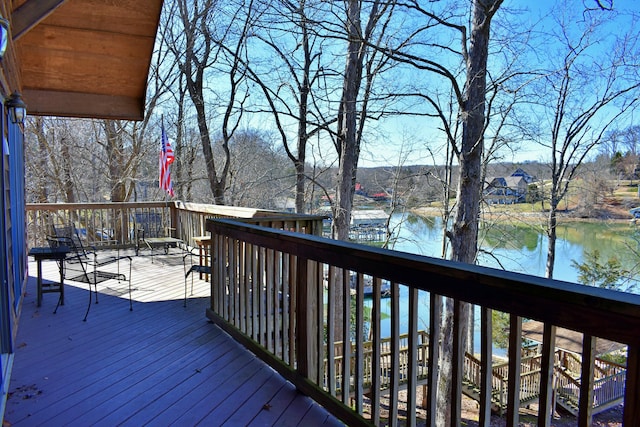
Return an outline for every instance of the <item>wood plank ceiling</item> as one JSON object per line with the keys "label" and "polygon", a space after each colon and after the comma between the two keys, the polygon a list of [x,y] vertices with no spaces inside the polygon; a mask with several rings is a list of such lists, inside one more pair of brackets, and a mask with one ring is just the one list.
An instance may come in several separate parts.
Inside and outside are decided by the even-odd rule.
{"label": "wood plank ceiling", "polygon": [[16,59],[19,85],[30,115],[38,115],[101,118],[136,120],[143,119],[147,79],[162,7],[163,0],[14,0],[10,19]]}

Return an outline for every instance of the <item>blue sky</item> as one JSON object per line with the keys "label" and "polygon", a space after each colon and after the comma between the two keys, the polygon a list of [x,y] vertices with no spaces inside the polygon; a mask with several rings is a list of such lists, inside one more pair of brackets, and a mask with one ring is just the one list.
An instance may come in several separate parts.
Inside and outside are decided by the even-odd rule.
{"label": "blue sky", "polygon": [[[441,164],[444,158],[443,137],[442,133],[437,131],[438,123],[422,118],[394,118],[386,120],[384,124],[372,124],[376,129],[376,133],[368,139],[361,153],[360,165],[364,167],[401,164]],[[540,36],[546,32],[557,31],[557,24],[548,16],[551,8],[558,3],[549,0],[545,1],[506,0],[503,6],[505,17],[512,9],[519,12],[515,15],[508,14],[511,25],[516,19],[524,29],[533,23],[537,23],[536,43],[540,41]],[[523,162],[528,161],[549,161],[551,152],[534,142],[521,138],[515,149],[502,151],[500,156],[503,161]],[[622,34],[631,27],[631,18],[620,19],[604,28],[601,37],[594,46],[590,48],[589,53],[597,63],[604,62],[599,56],[605,58],[610,47],[609,43],[614,37]],[[535,52],[526,53],[523,57],[532,62],[532,67],[536,66],[545,67],[545,63],[557,58],[552,57],[559,47],[551,43],[549,37],[549,44]],[[623,1],[617,0],[614,5],[617,13],[628,12],[640,14],[640,5],[634,1]],[[535,109],[540,112],[539,123],[542,134],[549,132],[549,124],[544,122],[549,118],[549,111],[544,112],[539,108]],[[582,1],[569,1],[568,4],[580,9],[571,12],[581,12],[574,15],[578,21],[584,8]],[[632,114],[618,125],[624,127],[636,123]],[[584,4],[595,5],[595,0],[584,0]],[[511,133],[516,139],[518,133]],[[608,12],[598,12],[604,14],[611,14]],[[577,34],[577,29],[571,34]]]}

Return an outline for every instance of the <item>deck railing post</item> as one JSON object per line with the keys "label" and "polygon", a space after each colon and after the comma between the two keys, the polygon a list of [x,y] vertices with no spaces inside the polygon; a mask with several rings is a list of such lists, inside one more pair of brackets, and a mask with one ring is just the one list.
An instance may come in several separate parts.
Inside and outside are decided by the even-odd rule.
{"label": "deck railing post", "polygon": [[[174,202],[170,202],[172,203],[168,203],[170,223],[170,228],[171,230],[175,230],[176,235],[171,237],[182,238],[180,234],[181,231],[179,227],[178,218],[178,211]],[[171,236],[171,234],[168,235]]]}
{"label": "deck railing post", "polygon": [[297,300],[296,305],[296,349],[297,371],[302,375],[317,384],[319,379],[317,377],[318,368],[317,365],[317,339],[314,332],[315,328],[314,325],[316,317],[317,304],[314,304],[316,291],[313,284],[317,275],[315,272],[316,264],[303,257],[297,257],[297,278],[296,283],[297,289],[296,296]]}
{"label": "deck railing post", "polygon": [[578,421],[579,425],[592,425],[593,401],[594,366],[596,338],[584,333],[583,339],[581,377],[580,380],[580,396]]}
{"label": "deck railing post", "polygon": [[556,327],[546,322],[544,326],[542,350],[541,362],[539,410],[538,418],[542,421],[538,423],[541,426],[550,426],[551,419],[553,414],[554,371]]}
{"label": "deck railing post", "polygon": [[632,403],[640,401],[640,344],[636,343],[628,346],[627,355],[627,366],[625,388],[624,394],[625,396],[625,402],[630,402],[633,404],[625,404],[624,409],[623,426],[636,426],[640,425],[640,405]]}
{"label": "deck railing post", "polygon": [[506,424],[508,427],[513,426],[518,426],[520,401],[521,360],[522,324],[522,318],[512,313],[510,315],[509,328],[510,326],[509,335],[508,360],[509,361],[508,372],[507,399],[507,417]]}

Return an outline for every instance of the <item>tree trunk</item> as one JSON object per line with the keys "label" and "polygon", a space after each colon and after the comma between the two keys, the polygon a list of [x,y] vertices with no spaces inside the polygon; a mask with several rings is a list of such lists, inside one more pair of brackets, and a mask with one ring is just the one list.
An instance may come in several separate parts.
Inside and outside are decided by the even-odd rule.
{"label": "tree trunk", "polygon": [[359,153],[358,141],[356,132],[357,120],[357,101],[362,79],[363,60],[361,54],[362,42],[361,35],[360,4],[359,0],[349,0],[347,10],[347,30],[349,42],[343,85],[343,91],[338,113],[338,127],[337,144],[339,159],[338,181],[333,216],[333,230],[334,238],[341,240],[348,240],[349,230]]}
{"label": "tree trunk", "polygon": [[71,172],[72,167],[71,163],[72,161],[71,154],[69,150],[69,145],[65,138],[62,138],[60,144],[61,159],[62,173],[62,189],[64,193],[65,203],[75,203],[76,201]]}
{"label": "tree trunk", "polygon": [[548,241],[548,245],[545,276],[548,278],[553,278],[555,259],[555,249],[557,237],[557,209],[558,203],[557,196],[552,194],[548,219],[548,227],[547,231]]}
{"label": "tree trunk", "polygon": [[205,163],[209,185],[213,195],[215,204],[219,205],[223,205],[225,201],[224,192],[224,187],[226,186],[226,182],[220,182],[217,175],[211,142],[210,136],[207,123],[204,103],[200,102],[193,102],[196,108],[198,125]]}
{"label": "tree trunk", "polygon": [[[338,113],[337,144],[339,159],[338,181],[336,191],[336,199],[333,204],[333,222],[332,226],[333,238],[341,240],[348,240],[359,153],[359,142],[356,131],[357,121],[357,112],[356,108],[362,77],[363,60],[361,51],[362,47],[360,11],[360,0],[348,0],[347,9],[347,30],[349,42],[343,84],[343,91]],[[344,314],[341,310],[336,310],[335,326],[335,340],[342,341],[342,326]],[[339,302],[343,300],[344,292],[348,292],[348,283],[340,282],[341,286],[336,286],[335,301]]]}
{"label": "tree trunk", "polygon": [[116,122],[112,120],[104,120],[104,125],[106,140],[106,149],[109,175],[110,193],[111,202],[124,202],[126,191],[123,178],[124,152],[123,142],[116,126]]}
{"label": "tree trunk", "polygon": [[301,161],[299,157],[298,159],[294,164],[296,172],[296,192],[295,203],[296,213],[303,214],[306,212],[305,206],[305,182],[306,182],[304,161]]}
{"label": "tree trunk", "polygon": [[48,152],[48,144],[47,144],[44,126],[44,118],[36,115],[35,120],[36,134],[40,156],[38,156],[37,161],[38,167],[40,172],[37,176],[38,180],[38,185],[35,186],[35,199],[37,203],[48,203],[48,180],[45,174],[50,169],[47,164],[48,156],[44,154]]}
{"label": "tree trunk", "polygon": [[183,179],[185,172],[183,169],[185,161],[184,130],[185,101],[186,89],[182,83],[185,75],[180,74],[180,85],[178,89],[178,108],[176,126],[177,127],[175,145],[175,157],[174,166],[172,170],[175,175],[175,182],[178,184],[174,186],[176,197],[181,200],[190,200],[190,198],[185,198],[185,193],[186,187],[191,184],[185,185],[185,180]]}
{"label": "tree trunk", "polygon": [[[451,243],[451,259],[458,262],[475,263],[477,252],[478,228],[481,196],[483,187],[482,172],[482,158],[484,142],[486,80],[488,51],[490,31],[490,23],[494,13],[501,4],[501,0],[484,1],[474,0],[473,5],[472,27],[469,43],[469,53],[466,59],[466,80],[460,114],[463,129],[459,162],[459,176],[455,216],[453,226],[449,236]],[[452,362],[454,338],[452,334],[453,326],[453,301],[447,297],[443,319],[442,332],[439,388],[438,393],[438,414],[436,414],[436,425],[442,426],[451,424],[451,399],[458,398],[451,395],[452,386],[451,382]],[[460,319],[463,338],[466,342],[470,306],[464,303]],[[466,343],[462,344],[462,350],[466,349]]]}
{"label": "tree trunk", "polygon": [[296,173],[296,212],[301,214],[305,212],[305,185],[306,179],[305,175],[306,147],[308,139],[307,121],[309,92],[311,91],[310,84],[311,55],[309,45],[308,30],[304,16],[301,20],[301,27],[303,35],[304,61],[304,65],[302,81],[300,87],[299,113],[297,144],[297,158],[294,162]]}

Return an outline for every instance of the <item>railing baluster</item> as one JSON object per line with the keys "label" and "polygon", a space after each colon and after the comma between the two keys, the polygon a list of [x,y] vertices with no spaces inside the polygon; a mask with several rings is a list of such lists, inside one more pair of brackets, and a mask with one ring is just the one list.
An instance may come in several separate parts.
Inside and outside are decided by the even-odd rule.
{"label": "railing baluster", "polygon": [[390,354],[391,367],[390,372],[386,373],[390,376],[389,415],[389,422],[391,426],[398,426],[399,377],[401,372],[399,359],[400,347],[399,343],[400,339],[400,325],[399,286],[397,282],[391,282],[391,356]]}
{"label": "railing baluster", "polygon": [[282,360],[282,324],[281,317],[283,314],[282,306],[284,297],[282,282],[282,252],[278,251],[274,251],[274,274],[275,278],[274,295],[274,344],[275,354],[279,356]]}
{"label": "railing baluster", "polygon": [[459,300],[455,298],[453,313],[453,337],[451,393],[451,426],[459,427],[461,423],[462,389],[462,382],[464,374],[464,361],[466,349],[463,344],[466,331],[466,325],[462,324],[468,320],[463,313],[465,309],[464,304]]}
{"label": "railing baluster", "polygon": [[259,290],[260,286],[260,281],[259,277],[260,273],[259,266],[259,258],[260,248],[256,245],[252,245],[251,252],[251,273],[252,277],[251,284],[251,323],[252,337],[254,341],[259,342],[260,328],[260,323],[259,318],[260,312],[260,294]]}
{"label": "railing baluster", "polygon": [[416,394],[418,371],[417,361],[418,355],[418,298],[419,294],[417,288],[408,288],[408,345],[407,388],[407,427],[416,427],[416,416],[417,398]]}
{"label": "railing baluster", "polygon": [[625,394],[625,402],[632,402],[635,404],[624,404],[623,426],[640,426],[640,406],[636,403],[640,401],[640,343],[637,341],[627,347],[627,366],[624,396]]}
{"label": "railing baluster", "polygon": [[349,405],[350,384],[351,374],[350,366],[351,364],[351,305],[350,280],[351,274],[348,270],[344,269],[342,271],[343,297],[342,305],[344,310],[343,319],[343,340],[342,355],[343,359],[341,377],[342,402],[346,405]]}
{"label": "railing baluster", "polygon": [[230,267],[232,266],[234,289],[233,293],[234,299],[234,312],[233,323],[239,328],[240,322],[242,302],[241,295],[242,295],[241,286],[243,269],[242,262],[242,256],[241,243],[238,239],[234,239],[232,248],[234,260]]}
{"label": "railing baluster", "polygon": [[286,363],[290,363],[289,352],[289,334],[290,300],[290,289],[289,284],[291,279],[290,262],[290,255],[285,252],[281,253],[282,269],[282,327],[281,331],[282,335],[282,360]]}
{"label": "railing baluster", "polygon": [[435,426],[437,406],[438,372],[439,347],[440,343],[441,331],[442,301],[442,297],[431,292],[430,295],[430,324],[429,322],[430,331],[428,353],[428,369],[427,408],[427,426]]}
{"label": "railing baluster", "polygon": [[481,342],[480,391],[479,424],[482,427],[490,427],[491,410],[492,384],[493,377],[492,362],[492,310],[487,308],[480,308],[481,320],[480,324]]}
{"label": "railing baluster", "polygon": [[580,398],[579,405],[578,424],[582,426],[592,425],[593,401],[593,380],[596,338],[587,334],[583,334],[582,357],[580,385]]}
{"label": "railing baluster", "polygon": [[334,396],[336,395],[335,362],[335,327],[334,323],[336,306],[335,308],[335,296],[336,276],[338,272],[335,267],[329,266],[327,279],[327,316],[326,329],[327,341],[326,345],[327,349],[326,353],[327,361],[326,376],[327,374],[327,383],[325,386],[330,394]]}
{"label": "railing baluster", "polygon": [[224,265],[224,285],[225,291],[224,295],[223,318],[229,323],[229,318],[231,298],[232,289],[233,285],[231,282],[231,261],[230,256],[229,249],[231,242],[231,238],[225,238],[223,244],[223,256],[226,261]]}
{"label": "railing baluster", "polygon": [[241,306],[242,313],[240,316],[240,328],[245,334],[250,335],[252,334],[251,317],[251,292],[248,290],[251,288],[252,246],[250,243],[242,242],[242,302]]}
{"label": "railing baluster", "polygon": [[299,287],[296,285],[298,282],[297,259],[296,255],[288,254],[289,262],[289,268],[290,272],[289,277],[289,294],[290,292],[289,301],[290,302],[289,309],[289,313],[291,317],[291,320],[289,324],[289,364],[292,368],[296,366],[297,360],[295,355],[297,345],[296,332],[297,324],[295,315],[299,309],[297,305],[297,296],[300,291]]}
{"label": "railing baluster", "polygon": [[275,314],[274,294],[275,290],[274,267],[274,251],[271,249],[266,249],[266,282],[265,286],[266,308],[266,348],[273,353],[275,353],[274,348],[274,326]]}
{"label": "railing baluster", "polygon": [[381,290],[381,280],[375,276],[372,280],[372,286],[373,290],[372,299],[371,328],[372,326],[372,346],[371,377],[371,390],[370,395],[371,411],[372,417],[371,421],[376,425],[380,424],[380,379],[381,371],[381,335],[380,328],[381,312],[380,308]]}
{"label": "railing baluster", "polygon": [[312,325],[316,320],[316,315],[310,306],[315,298],[315,292],[313,288],[315,269],[316,264],[308,259],[298,256],[297,261],[297,305],[296,316],[296,323],[299,328],[300,333],[297,337],[296,344],[296,349],[297,371],[304,377],[312,381],[317,383],[317,378],[313,378],[316,370],[314,368],[313,355],[316,341],[316,337],[311,334]]}
{"label": "railing baluster", "polygon": [[522,325],[522,318],[514,314],[510,314],[509,345],[508,352],[509,364],[507,394],[507,427],[516,427],[519,425],[520,389],[521,365]]}
{"label": "railing baluster", "polygon": [[314,277],[314,281],[312,285],[314,293],[313,307],[315,315],[315,322],[312,326],[314,327],[313,331],[313,335],[316,339],[313,355],[314,356],[315,380],[316,384],[320,385],[324,375],[324,365],[322,362],[324,359],[324,335],[323,331],[324,317],[324,288],[323,284],[324,274],[324,264],[314,261],[315,266]]}
{"label": "railing baluster", "polygon": [[259,337],[258,342],[262,345],[266,347],[265,341],[266,337],[266,316],[268,315],[265,308],[266,303],[265,298],[265,282],[266,272],[265,273],[266,266],[266,249],[263,247],[259,247],[258,252],[258,270],[257,291],[258,299],[259,333]]}
{"label": "railing baluster", "polygon": [[235,325],[239,324],[237,321],[238,317],[237,310],[238,306],[237,289],[238,282],[237,273],[238,264],[237,263],[237,249],[238,243],[236,239],[230,239],[228,245],[229,263],[228,267],[229,273],[229,296],[230,300],[229,305],[229,315],[226,320]]}
{"label": "railing baluster", "polygon": [[364,335],[364,277],[362,273],[358,273],[356,277],[356,326],[355,371],[355,404],[356,412],[361,413],[363,412],[364,376],[364,348],[363,343],[365,338]]}
{"label": "railing baluster", "polygon": [[246,264],[247,260],[245,256],[245,250],[246,246],[244,242],[240,240],[236,240],[238,248],[236,252],[238,257],[238,302],[237,306],[238,316],[238,321],[237,326],[243,333],[247,333],[247,313],[245,304],[245,300],[247,280]]}
{"label": "railing baluster", "polygon": [[555,347],[556,327],[547,322],[544,326],[541,361],[540,386],[539,408],[538,415],[538,426],[543,427],[550,427],[553,414],[553,403],[552,401],[554,393],[553,387],[554,379]]}

